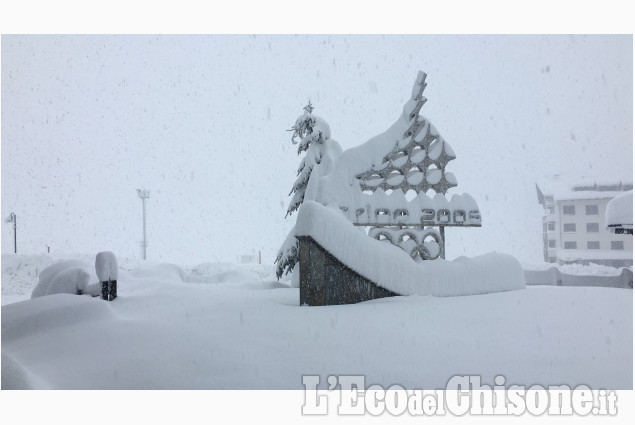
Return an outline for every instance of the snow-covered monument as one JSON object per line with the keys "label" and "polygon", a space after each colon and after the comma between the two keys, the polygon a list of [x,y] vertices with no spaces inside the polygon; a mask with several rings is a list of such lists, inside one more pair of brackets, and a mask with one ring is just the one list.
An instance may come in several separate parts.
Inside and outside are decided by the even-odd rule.
{"label": "snow-covered monument", "polygon": [[[349,150],[339,158],[333,173],[324,179],[320,186],[318,201],[326,205],[337,205],[356,226],[371,226],[369,235],[377,239],[386,240],[404,249],[414,259],[430,260],[444,257],[444,230],[446,226],[481,226],[481,218],[478,206],[470,194],[453,195],[449,201],[445,196],[449,188],[457,186],[457,180],[453,173],[445,171],[448,163],[456,158],[454,151],[431,123],[418,114],[427,99],[423,96],[426,74],[419,72],[412,93],[412,97],[403,108],[402,116],[388,131],[373,138],[357,148]],[[410,189],[416,196],[410,200],[405,195]],[[433,198],[427,195],[433,192]]]}
{"label": "snow-covered monument", "polygon": [[[330,130],[323,120],[314,120],[316,131],[301,138],[314,141],[315,150],[302,161],[293,193],[303,184],[306,190],[302,199],[295,197],[288,210],[299,209],[296,225],[283,245],[277,258],[279,275],[285,267],[299,278],[300,304],[321,305],[353,303],[386,296],[415,294],[438,295],[462,295],[522,288],[525,284],[521,267],[515,259],[503,254],[490,254],[472,259],[445,261],[445,227],[481,227],[481,214],[476,202],[469,194],[455,194],[448,198],[448,190],[458,185],[457,178],[445,168],[456,156],[452,148],[431,123],[419,113],[427,99],[423,96],[426,74],[419,71],[410,98],[396,122],[386,131],[361,145],[341,153],[339,146],[327,145],[330,140]],[[303,177],[307,161],[316,163],[312,170],[320,170]]]}

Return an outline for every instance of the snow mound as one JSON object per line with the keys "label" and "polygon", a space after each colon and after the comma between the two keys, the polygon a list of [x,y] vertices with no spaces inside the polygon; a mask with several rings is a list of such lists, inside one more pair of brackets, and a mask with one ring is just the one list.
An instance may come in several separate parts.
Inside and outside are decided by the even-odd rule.
{"label": "snow mound", "polygon": [[609,266],[592,263],[588,265],[585,265],[573,263],[574,264],[560,265],[558,266],[559,270],[564,273],[571,275],[586,276],[616,276],[621,274],[621,268],[611,267]]}
{"label": "snow mound", "polygon": [[412,260],[408,254],[394,245],[371,238],[350,223],[340,210],[309,201],[301,205],[296,224],[296,236],[309,236],[351,269],[370,280],[385,288],[402,295],[420,295],[453,296],[488,293],[522,289],[526,287],[523,270],[518,260],[508,254],[492,253],[472,258],[463,257],[455,261],[437,260],[418,263]]}
{"label": "snow mound", "polygon": [[168,263],[162,263],[143,269],[135,270],[129,273],[131,276],[137,279],[152,280],[158,280],[172,282],[183,282],[186,278],[186,273],[182,268],[176,265]]}
{"label": "snow mound", "polygon": [[[49,288],[56,276],[68,269],[77,268],[81,268],[86,271],[91,270],[90,266],[85,262],[77,260],[66,260],[51,265],[45,268],[40,274],[38,283],[32,292],[31,297],[32,299],[40,297],[48,294]],[[55,285],[60,285],[61,281],[57,281]]]}
{"label": "snow mound", "polygon": [[2,345],[15,339],[38,333],[47,333],[55,329],[98,320],[113,320],[114,314],[110,304],[91,297],[65,294],[57,294],[6,305],[1,308],[2,326]]}
{"label": "snow mound", "polygon": [[85,293],[87,288],[90,283],[91,276],[89,271],[82,267],[72,267],[64,270],[55,276],[51,281],[46,290],[46,295],[61,294],[66,294],[81,295]]}
{"label": "snow mound", "polygon": [[234,269],[226,271],[209,275],[193,277],[187,279],[188,282],[201,283],[240,283],[257,281],[259,276],[246,270],[238,269]]}
{"label": "snow mound", "polygon": [[3,350],[1,357],[2,361],[1,386],[1,390],[16,390],[39,389],[49,389],[47,385],[28,371],[24,366]]}
{"label": "snow mound", "polygon": [[278,289],[287,289],[291,287],[287,284],[274,280],[268,281],[248,282],[241,285],[241,288],[255,290]]}
{"label": "snow mound", "polygon": [[192,270],[192,274],[198,276],[208,276],[217,274],[237,267],[237,265],[233,263],[223,262],[211,262],[207,263],[202,263],[195,266]]}
{"label": "snow mound", "polygon": [[233,279],[243,281],[268,280],[275,280],[275,266],[266,264],[241,264],[218,262],[212,262],[208,263],[203,263],[196,266],[192,269],[192,274],[187,277],[187,281],[204,281],[206,278],[210,283],[223,282],[228,282]]}
{"label": "snow mound", "polygon": [[[633,389],[633,298],[631,289],[540,286],[479,296],[437,298],[430,296],[395,297],[356,304],[307,309],[299,306],[299,291],[267,280],[242,284],[208,285],[185,284],[173,281],[174,267],[162,268],[171,275],[162,280],[155,269],[151,279],[134,278],[122,268],[119,276],[124,296],[111,303],[85,296],[57,294],[2,306],[2,389],[25,388],[75,390],[142,390],[146,389],[195,390],[302,390],[302,377],[308,370],[320,377],[320,390],[328,387],[327,377],[333,373],[366,375],[366,382],[380,384],[385,388],[397,382],[406,388],[442,389],[460,370],[483,376],[483,383],[494,386],[494,376],[503,372],[509,385],[587,384],[594,389]],[[245,270],[269,270],[273,277],[274,267],[248,265]],[[244,268],[236,263],[216,272]],[[474,260],[463,258],[450,263],[469,263]]]}
{"label": "snow mound", "polygon": [[586,265],[574,263],[570,264],[561,265],[553,263],[542,262],[544,263],[522,263],[523,269],[527,271],[543,271],[551,269],[557,269],[564,273],[572,275],[597,276],[613,276],[620,275],[622,269],[614,267],[593,263]]}
{"label": "snow mound", "polygon": [[524,268],[524,272],[527,285],[544,285],[567,286],[587,286],[621,288],[633,288],[633,275],[632,268],[616,268],[600,266],[592,267],[572,264],[572,265],[561,266]]}

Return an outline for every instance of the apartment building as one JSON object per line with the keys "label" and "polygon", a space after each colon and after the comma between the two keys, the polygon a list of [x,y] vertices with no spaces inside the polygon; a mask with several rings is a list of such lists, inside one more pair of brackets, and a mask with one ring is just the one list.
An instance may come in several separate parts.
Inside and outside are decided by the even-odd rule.
{"label": "apartment building", "polygon": [[585,264],[594,263],[616,267],[633,266],[633,235],[611,233],[605,224],[607,203],[615,197],[633,189],[632,181],[596,181],[582,180],[577,184],[568,184],[554,178],[554,181],[541,185],[536,184],[538,200],[544,209],[542,221],[543,229],[543,252],[545,261],[560,264],[578,263]]}

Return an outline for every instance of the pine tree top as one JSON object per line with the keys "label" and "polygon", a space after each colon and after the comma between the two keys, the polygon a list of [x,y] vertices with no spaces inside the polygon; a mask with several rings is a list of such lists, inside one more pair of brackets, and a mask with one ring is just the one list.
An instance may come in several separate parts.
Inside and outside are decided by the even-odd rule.
{"label": "pine tree top", "polygon": [[298,117],[294,125],[289,131],[293,131],[293,134],[291,138],[293,144],[299,144],[298,150],[298,154],[300,154],[308,149],[312,142],[321,143],[330,138],[330,129],[327,123],[321,118],[311,112],[316,108],[314,108],[310,101],[303,109],[304,113]]}

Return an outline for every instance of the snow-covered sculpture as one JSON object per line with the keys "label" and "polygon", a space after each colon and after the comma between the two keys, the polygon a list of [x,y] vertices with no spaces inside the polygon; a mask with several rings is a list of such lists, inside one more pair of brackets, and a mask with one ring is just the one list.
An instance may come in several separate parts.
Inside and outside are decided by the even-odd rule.
{"label": "snow-covered sculpture", "polygon": [[[303,152],[307,153],[298,167],[297,178],[289,195],[293,195],[287,210],[287,216],[292,215],[305,200],[316,200],[318,190],[317,185],[320,178],[332,171],[335,161],[342,152],[340,144],[331,138],[329,125],[320,117],[312,113],[314,108],[310,102],[304,108],[304,112],[296,121],[292,129],[293,133],[291,140],[293,144],[298,144],[298,156]],[[275,262],[277,266],[276,274],[278,278],[295,270],[295,277],[291,279],[294,286],[298,286],[297,273],[297,266],[299,255],[298,242],[294,235],[296,228],[292,228],[279,250]]]}
{"label": "snow-covered sculpture", "polygon": [[[521,265],[514,257],[499,253],[491,253],[472,258],[463,257],[446,262],[444,252],[444,230],[446,226],[468,227],[481,225],[480,211],[474,199],[468,194],[455,194],[448,201],[447,192],[458,184],[455,176],[446,170],[446,165],[456,157],[452,149],[431,123],[418,114],[426,100],[423,96],[426,75],[419,71],[411,96],[398,119],[388,130],[359,146],[341,153],[333,165],[321,168],[325,161],[314,167],[310,177],[299,177],[299,181],[308,181],[302,201],[289,210],[298,210],[296,225],[289,236],[297,238],[297,243],[287,238],[277,261],[284,259],[285,247],[290,246],[295,250],[294,276],[298,270],[300,304],[309,306],[348,304],[397,295],[414,295],[455,296],[525,289],[525,279]],[[306,165],[301,165],[299,175]]]}
{"label": "snow-covered sculpture", "polygon": [[[414,260],[444,258],[444,227],[449,226],[481,226],[480,208],[469,194],[454,194],[449,201],[446,197],[447,190],[458,185],[454,173],[446,172],[446,165],[456,158],[454,151],[431,123],[418,114],[427,99],[423,96],[426,74],[420,71],[414,85],[411,98],[406,104],[399,119],[385,132],[371,139],[363,145],[348,150],[342,154],[335,165],[333,172],[320,179],[317,200],[324,205],[338,207],[355,225],[370,227],[369,235],[377,239],[389,241],[407,251]],[[408,191],[414,191],[410,199],[405,196]],[[431,191],[435,193],[432,198],[426,194]]]}

